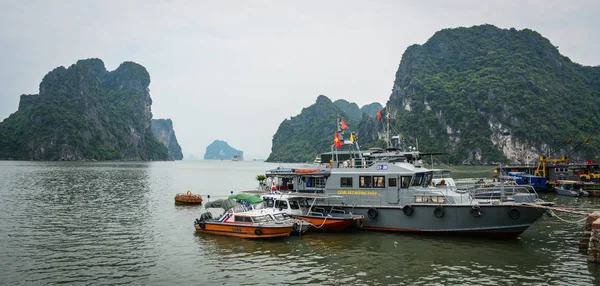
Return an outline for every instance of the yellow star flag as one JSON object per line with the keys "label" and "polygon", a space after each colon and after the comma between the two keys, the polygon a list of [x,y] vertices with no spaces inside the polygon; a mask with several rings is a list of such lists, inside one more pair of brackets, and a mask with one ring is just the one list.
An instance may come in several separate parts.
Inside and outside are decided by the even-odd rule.
{"label": "yellow star flag", "polygon": [[353,133],[350,133],[350,135],[349,140],[353,142],[354,142],[354,140]]}

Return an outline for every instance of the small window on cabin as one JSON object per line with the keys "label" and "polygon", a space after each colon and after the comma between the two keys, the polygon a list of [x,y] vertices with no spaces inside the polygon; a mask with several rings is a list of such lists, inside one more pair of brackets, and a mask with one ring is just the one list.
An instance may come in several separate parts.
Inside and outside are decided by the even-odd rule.
{"label": "small window on cabin", "polygon": [[253,221],[258,223],[262,223],[270,221],[272,221],[269,216],[257,216],[253,218]]}
{"label": "small window on cabin", "polygon": [[274,200],[265,200],[265,203],[266,207],[271,208],[274,206]]}
{"label": "small window on cabin", "polygon": [[341,187],[353,187],[353,181],[351,177],[342,177],[340,183]]}
{"label": "small window on cabin", "polygon": [[391,187],[396,187],[397,185],[397,179],[395,178],[389,178],[388,181],[388,186]]}
{"label": "small window on cabin", "polygon": [[418,173],[415,175],[415,179],[414,179],[412,184],[413,186],[417,186],[421,185],[424,179],[424,174],[422,173]]}
{"label": "small window on cabin", "polygon": [[285,209],[289,208],[287,206],[287,202],[285,201],[277,200],[275,203],[275,207],[281,209]]}
{"label": "small window on cabin", "polygon": [[402,176],[401,179],[401,188],[409,188],[411,181],[412,177],[410,176]]}
{"label": "small window on cabin", "polygon": [[384,188],[385,186],[385,177],[383,176],[374,176],[373,179],[373,187],[378,188]]}
{"label": "small window on cabin", "polygon": [[371,186],[372,177],[370,176],[360,176],[359,181],[360,179],[360,187],[363,188],[370,188]]}
{"label": "small window on cabin", "polygon": [[251,217],[245,216],[235,216],[235,222],[252,222],[252,221]]}
{"label": "small window on cabin", "polygon": [[301,199],[299,202],[301,208],[309,208],[310,206],[310,205],[306,199]]}
{"label": "small window on cabin", "polygon": [[431,184],[432,178],[433,178],[433,174],[432,173],[428,173],[426,176],[424,181],[423,182],[422,186],[425,187]]}
{"label": "small window on cabin", "polygon": [[296,210],[300,208],[300,206],[298,202],[299,201],[291,200],[290,199],[289,204],[291,209]]}

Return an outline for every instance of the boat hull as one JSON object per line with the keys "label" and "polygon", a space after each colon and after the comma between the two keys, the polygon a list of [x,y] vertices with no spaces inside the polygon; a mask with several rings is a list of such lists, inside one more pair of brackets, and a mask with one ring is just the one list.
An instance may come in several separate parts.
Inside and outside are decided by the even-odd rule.
{"label": "boat hull", "polygon": [[313,225],[313,230],[318,231],[330,231],[334,232],[339,231],[343,231],[355,224],[357,219],[351,218],[337,218],[329,217],[307,216],[293,216],[294,218],[308,222]]}
{"label": "boat hull", "polygon": [[285,227],[259,227],[247,226],[230,224],[207,222],[194,225],[196,232],[235,237],[253,239],[276,238],[290,236],[293,230],[293,226]]}
{"label": "boat hull", "polygon": [[517,237],[545,213],[545,209],[525,206],[518,204],[480,205],[478,210],[469,205],[442,205],[443,212],[439,210],[439,205],[426,205],[412,204],[412,212],[409,216],[401,207],[383,206],[378,207],[366,206],[343,207],[345,211],[364,215],[363,229],[368,230],[441,234],[484,235],[511,237]]}

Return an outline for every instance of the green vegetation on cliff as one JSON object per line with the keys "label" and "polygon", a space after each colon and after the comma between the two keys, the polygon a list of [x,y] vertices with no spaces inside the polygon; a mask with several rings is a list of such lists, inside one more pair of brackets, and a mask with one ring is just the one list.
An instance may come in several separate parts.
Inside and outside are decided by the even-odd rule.
{"label": "green vegetation on cliff", "polygon": [[356,103],[353,102],[351,103],[343,99],[340,99],[333,102],[336,106],[337,106],[346,114],[351,118],[356,121],[360,121],[362,116],[361,111]]}
{"label": "green vegetation on cliff", "polygon": [[[600,123],[600,67],[582,66],[561,55],[548,39],[531,30],[500,29],[490,24],[466,28],[445,29],[436,33],[423,45],[411,45],[404,53],[397,72],[388,105],[390,109],[392,135],[400,135],[412,146],[418,145],[421,152],[447,152],[444,162],[459,163],[466,161],[484,163],[533,160],[540,155],[555,157],[567,155],[574,160],[592,159],[600,161],[600,135],[597,131]],[[335,126],[335,117],[341,108],[320,97],[315,105],[304,109],[301,114],[283,122],[274,136],[272,151],[269,161],[304,162],[311,160],[317,153],[329,151]],[[357,124],[361,147],[386,146],[380,139],[385,121],[373,119],[375,112],[365,110],[366,116]],[[351,104],[344,100],[337,100],[344,109],[354,112]],[[564,141],[573,136],[573,143],[565,146]],[[590,143],[582,144],[586,137],[592,138]],[[382,110],[382,118],[386,110]]]}
{"label": "green vegetation on cliff", "polygon": [[357,122],[343,111],[328,98],[321,94],[317,99],[315,104],[303,109],[300,114],[282,122],[273,138],[272,151],[267,161],[272,162],[312,162],[317,154],[330,151],[333,143],[334,133],[337,127],[337,118],[338,114],[342,117],[351,131],[358,126]]}
{"label": "green vegetation on cliff", "polygon": [[446,29],[438,32],[423,45],[413,45],[406,50],[399,67],[389,105],[395,116],[394,127],[409,137],[418,138],[421,151],[446,151],[451,154],[449,161],[460,162],[466,159],[474,152],[480,153],[484,161],[503,161],[507,158],[519,161],[519,157],[528,154],[548,154],[568,138],[577,134],[574,142],[583,142],[585,137],[593,137],[592,143],[572,149],[567,147],[558,153],[598,159],[596,150],[600,145],[600,136],[596,132],[600,122],[597,116],[600,99],[600,67],[584,67],[561,55],[557,48],[539,34],[530,30],[500,29],[489,24],[467,28]]}
{"label": "green vegetation on cliff", "polygon": [[124,62],[115,71],[107,72],[103,62],[98,59],[88,59],[79,61],[68,68],[58,67],[46,75],[40,84],[39,95],[22,95],[18,110],[0,123],[0,159],[37,160],[163,160],[167,159],[167,149],[153,137],[150,127],[151,114],[150,107],[152,103],[148,91],[150,78],[145,68],[133,62]]}

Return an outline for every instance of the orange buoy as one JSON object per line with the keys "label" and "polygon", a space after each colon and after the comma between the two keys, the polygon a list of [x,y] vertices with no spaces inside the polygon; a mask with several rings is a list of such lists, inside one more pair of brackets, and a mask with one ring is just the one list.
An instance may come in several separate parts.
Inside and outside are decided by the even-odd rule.
{"label": "orange buoy", "polygon": [[202,199],[201,195],[195,195],[189,190],[184,194],[185,193],[180,193],[176,194],[175,199],[175,203],[178,204],[202,204],[203,199]]}

